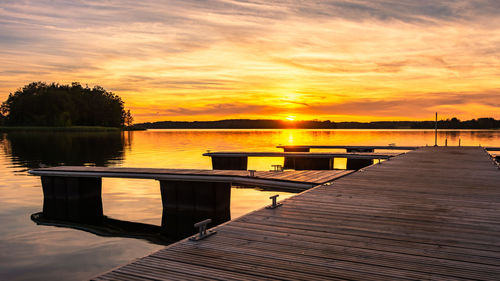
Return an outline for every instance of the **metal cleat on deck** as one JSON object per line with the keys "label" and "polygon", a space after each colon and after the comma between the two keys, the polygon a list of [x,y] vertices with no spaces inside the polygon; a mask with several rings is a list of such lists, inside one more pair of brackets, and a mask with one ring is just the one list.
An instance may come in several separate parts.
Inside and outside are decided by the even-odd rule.
{"label": "metal cleat on deck", "polygon": [[281,203],[277,203],[277,197],[280,195],[274,195],[268,198],[272,199],[272,204],[266,207],[268,209],[274,209],[278,207],[284,205]]}
{"label": "metal cleat on deck", "polygon": [[256,170],[248,170],[250,178],[251,177],[255,177],[255,174]]}
{"label": "metal cleat on deck", "polygon": [[194,224],[194,227],[199,229],[199,231],[198,235],[195,235],[189,238],[189,240],[194,241],[198,241],[217,233],[213,230],[207,230],[206,228],[208,224],[212,222],[212,220],[211,219],[207,219],[205,220]]}

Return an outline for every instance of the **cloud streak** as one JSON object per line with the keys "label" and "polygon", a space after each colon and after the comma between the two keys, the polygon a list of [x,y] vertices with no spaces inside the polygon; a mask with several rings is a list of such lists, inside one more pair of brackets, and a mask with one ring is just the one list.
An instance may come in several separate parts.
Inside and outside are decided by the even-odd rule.
{"label": "cloud streak", "polygon": [[91,85],[98,84],[121,95],[140,121],[156,120],[160,115],[176,120],[212,119],[216,117],[277,118],[290,114],[306,118],[339,118],[345,120],[359,120],[371,117],[384,118],[400,117],[425,118],[434,110],[463,114],[462,118],[474,117],[479,107],[485,115],[500,118],[498,102],[500,83],[500,2],[493,0],[455,0],[433,1],[387,0],[370,1],[366,0],[302,1],[283,0],[267,1],[207,0],[166,1],[94,0],[66,1],[59,0],[21,1],[5,0],[0,9],[0,98],[4,100],[9,93],[32,81],[78,82]]}

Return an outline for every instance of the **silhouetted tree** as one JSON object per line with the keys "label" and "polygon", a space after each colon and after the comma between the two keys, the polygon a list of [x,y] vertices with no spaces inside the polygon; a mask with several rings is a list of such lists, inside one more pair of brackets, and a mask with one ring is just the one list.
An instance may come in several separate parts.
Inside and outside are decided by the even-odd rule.
{"label": "silhouetted tree", "polygon": [[127,110],[124,117],[124,121],[126,126],[132,126],[134,119],[130,111],[131,110]]}
{"label": "silhouetted tree", "polygon": [[42,126],[68,126],[73,125],[118,127],[124,124],[125,113],[123,103],[120,97],[110,92],[99,86],[93,88],[83,87],[78,83],[75,82],[70,85],[48,84],[41,82],[33,82],[16,91],[15,93],[10,93],[8,99],[2,104],[0,109],[5,118],[5,123],[9,125]]}

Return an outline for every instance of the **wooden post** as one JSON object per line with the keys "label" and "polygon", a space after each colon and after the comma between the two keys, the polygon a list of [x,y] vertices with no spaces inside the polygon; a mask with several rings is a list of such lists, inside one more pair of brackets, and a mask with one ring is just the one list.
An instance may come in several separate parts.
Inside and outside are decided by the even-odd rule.
{"label": "wooden post", "polygon": [[360,153],[373,153],[374,151],[374,149],[372,148],[346,148],[346,152],[351,153],[359,152]]}
{"label": "wooden post", "polygon": [[[284,169],[295,169],[295,163],[294,158],[289,157],[285,156],[284,159],[284,166],[283,164]],[[292,147],[284,147],[284,152],[310,152],[310,148]]]}
{"label": "wooden post", "polygon": [[[373,164],[373,160],[371,159],[349,159],[348,157],[346,164],[346,170],[358,170],[371,165]],[[346,152],[362,152],[373,153],[375,149],[365,148],[366,149],[360,148],[348,148],[347,147]]]}
{"label": "wooden post", "polygon": [[193,234],[197,231],[192,227],[196,223],[208,219],[212,219],[211,227],[230,220],[230,203],[231,183],[211,182],[175,181],[160,180],[160,186],[163,206],[162,227],[163,231],[170,237],[177,238],[182,238]]}
{"label": "wooden post", "polygon": [[433,146],[437,147],[438,146],[437,141],[437,136],[438,122],[437,120],[438,116],[436,111],[435,116],[435,145]]}
{"label": "wooden post", "polygon": [[247,170],[248,161],[248,157],[244,156],[239,156],[231,157],[226,156],[222,157],[218,156],[211,156],[212,160],[212,168],[215,170]]}
{"label": "wooden post", "polygon": [[101,223],[103,216],[103,211],[101,194],[102,184],[101,178],[84,178],[70,177],[48,176],[42,176],[41,179],[44,196],[43,215],[45,219],[50,219],[77,222],[90,223]]}
{"label": "wooden post", "polygon": [[312,158],[304,157],[289,157],[292,159],[289,161],[293,161],[293,165],[295,170],[333,170],[334,158],[326,158],[310,157]]}
{"label": "wooden post", "polygon": [[346,170],[358,170],[371,165],[373,164],[373,160],[371,159],[347,159],[346,168]]}

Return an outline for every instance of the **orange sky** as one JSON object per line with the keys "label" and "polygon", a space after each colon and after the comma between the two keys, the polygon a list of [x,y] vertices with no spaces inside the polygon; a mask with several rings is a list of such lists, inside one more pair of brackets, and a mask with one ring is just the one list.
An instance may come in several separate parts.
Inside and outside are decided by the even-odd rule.
{"label": "orange sky", "polygon": [[437,110],[443,118],[456,116],[461,119],[484,117],[500,117],[500,0],[462,0],[432,1],[393,0],[374,1],[360,0],[310,1],[247,1],[225,0],[203,1],[116,1],[10,1],[2,1],[0,9],[0,99],[5,100],[9,93],[32,81],[68,83],[75,81],[91,86],[99,85],[121,96],[134,115],[136,122],[167,120],[215,120],[229,118],[260,118],[283,119],[293,115],[297,119],[314,119],[338,121],[402,120],[431,119]]}

